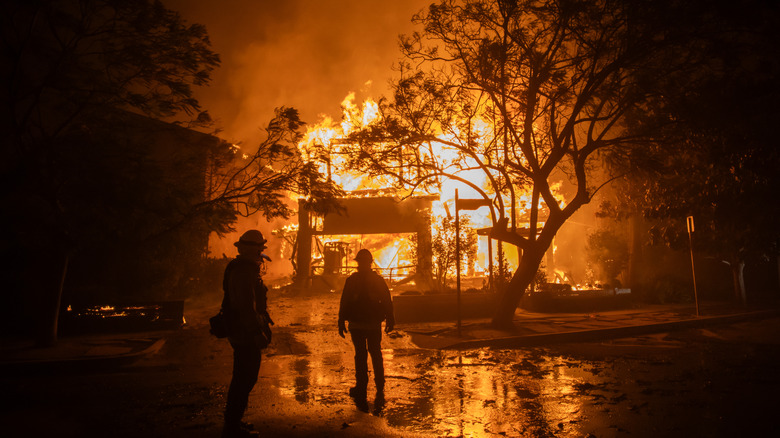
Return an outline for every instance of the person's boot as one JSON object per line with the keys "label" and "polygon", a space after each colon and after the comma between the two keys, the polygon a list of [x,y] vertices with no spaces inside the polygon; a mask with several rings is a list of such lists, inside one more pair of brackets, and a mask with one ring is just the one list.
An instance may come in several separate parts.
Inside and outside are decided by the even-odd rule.
{"label": "person's boot", "polygon": [[223,429],[222,438],[240,438],[259,437],[259,433],[254,431],[252,425],[243,421],[237,424],[225,424]]}
{"label": "person's boot", "polygon": [[239,428],[245,430],[249,431],[253,431],[254,429],[254,425],[250,423],[246,422],[242,420],[239,424]]}
{"label": "person's boot", "polygon": [[356,386],[349,389],[349,394],[355,403],[357,409],[363,412],[368,412],[369,408],[368,407],[366,389],[365,387],[360,388]]}
{"label": "person's boot", "polygon": [[375,404],[380,402],[384,403],[385,399],[385,393],[384,391],[385,387],[385,383],[384,376],[380,376],[375,379],[376,394],[375,399]]}
{"label": "person's boot", "polygon": [[377,388],[373,405],[373,409],[372,413],[377,416],[382,416],[386,403],[384,389],[384,387],[380,385]]}
{"label": "person's boot", "polygon": [[361,388],[357,386],[349,388],[349,396],[355,399],[361,398],[365,399],[367,396],[367,391],[365,387]]}

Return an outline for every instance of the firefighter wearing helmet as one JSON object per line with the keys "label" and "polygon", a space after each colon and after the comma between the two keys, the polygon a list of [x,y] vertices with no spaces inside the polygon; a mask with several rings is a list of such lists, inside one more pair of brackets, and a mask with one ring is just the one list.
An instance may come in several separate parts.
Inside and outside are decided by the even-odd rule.
{"label": "firefighter wearing helmet", "polygon": [[266,348],[271,338],[270,327],[273,323],[267,311],[267,288],[263,283],[260,272],[260,262],[271,259],[262,252],[266,249],[267,241],[259,230],[248,230],[234,244],[238,250],[238,255],[226,266],[223,282],[225,296],[222,307],[228,321],[229,332],[228,338],[234,352],[233,376],[228,390],[224,421],[223,437],[236,437],[255,436],[251,425],[242,421],[248,402],[249,395],[258,379],[262,349]]}
{"label": "firefighter wearing helmet", "polygon": [[372,270],[373,256],[369,250],[362,249],[356,254],[357,271],[346,279],[341,298],[338,321],[338,333],[344,339],[346,331],[350,333],[355,352],[355,367],[356,385],[350,389],[349,394],[355,401],[358,408],[367,412],[368,357],[370,354],[376,388],[375,409],[381,409],[384,403],[384,387],[385,381],[383,359],[381,350],[382,322],[386,320],[385,333],[392,331],[395,323],[391,296],[387,285],[382,277]]}

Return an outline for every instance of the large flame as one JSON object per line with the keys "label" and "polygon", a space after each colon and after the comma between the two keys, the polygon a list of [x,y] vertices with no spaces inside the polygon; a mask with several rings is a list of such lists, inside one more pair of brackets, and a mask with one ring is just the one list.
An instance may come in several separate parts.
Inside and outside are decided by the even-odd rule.
{"label": "large flame", "polygon": [[[361,105],[355,104],[355,93],[349,93],[342,102],[343,115],[341,123],[337,123],[331,118],[324,115],[318,124],[308,127],[307,132],[299,147],[305,156],[319,165],[322,172],[348,192],[375,193],[391,189],[391,180],[373,177],[367,178],[364,174],[351,171],[345,165],[347,158],[343,150],[345,138],[351,133],[378,121],[380,116],[378,104],[372,99],[366,99]],[[458,166],[477,168],[477,163],[459,155],[457,149],[442,142],[428,144],[420,153],[429,155],[444,166],[448,167],[460,177],[469,181],[491,196],[496,196],[488,182],[487,176],[483,170],[458,170]],[[481,198],[480,193],[454,179],[443,179],[439,187],[439,200],[432,205],[433,227],[441,223],[441,219],[455,214],[454,203],[456,188],[460,198]],[[398,246],[403,246],[404,237],[399,237],[388,246],[374,247],[377,266],[382,269],[398,268],[403,262],[398,256]],[[518,227],[522,227],[532,207],[532,194],[529,187],[527,191],[515,194],[516,198],[515,215],[518,219]],[[462,211],[460,215],[468,215],[474,228],[487,228],[493,225],[489,208],[483,207],[473,211]],[[478,252],[472,268],[475,273],[488,272],[488,239],[481,236],[478,240]],[[471,137],[485,141],[493,136],[493,125],[483,120],[476,119],[471,124]],[[504,255],[512,271],[519,265],[519,255],[517,249],[510,245],[504,245]],[[452,142],[459,141],[460,132],[441,133],[441,139]],[[561,194],[561,184],[553,184],[552,190],[561,205],[565,200]],[[359,246],[370,246],[371,237],[362,236],[359,243],[352,242]],[[505,198],[505,216],[512,218],[511,203]],[[340,240],[343,236],[332,236],[322,242]],[[539,198],[537,208],[543,212],[543,201]],[[539,229],[544,225],[544,215],[539,218]],[[494,243],[493,251],[497,250]]]}

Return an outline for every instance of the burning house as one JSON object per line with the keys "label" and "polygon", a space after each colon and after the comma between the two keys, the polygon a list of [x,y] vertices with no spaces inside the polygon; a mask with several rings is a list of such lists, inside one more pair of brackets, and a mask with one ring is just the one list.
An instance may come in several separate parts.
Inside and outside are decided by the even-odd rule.
{"label": "burning house", "polygon": [[[366,247],[377,253],[376,258],[381,273],[386,277],[403,281],[413,280],[419,287],[430,288],[432,259],[430,218],[432,202],[437,198],[432,196],[412,197],[404,200],[383,196],[378,197],[366,196],[339,199],[344,211],[319,217],[314,216],[299,203],[296,261],[296,283],[309,285],[315,277],[335,288],[333,281],[350,273],[356,264],[350,262],[359,248]],[[411,264],[399,263],[399,247],[391,245],[390,251],[395,250],[391,255],[385,247],[371,247],[371,236],[381,236],[413,233],[416,246],[412,251],[416,256]],[[358,241],[347,241],[334,236],[351,236],[360,235]],[[322,256],[315,265],[312,258],[313,249]]]}
{"label": "burning house", "polygon": [[[418,196],[393,189],[393,181],[383,177],[370,177],[351,171],[348,165],[349,143],[346,139],[352,131],[366,127],[379,118],[377,103],[369,99],[360,107],[353,102],[354,95],[350,95],[342,102],[343,114],[342,122],[338,124],[327,118],[317,125],[309,128],[306,136],[299,146],[304,156],[320,165],[322,173],[337,183],[347,192],[348,196],[338,200],[344,210],[320,217],[310,212],[303,205],[305,201],[299,201],[297,229],[292,234],[296,236],[288,241],[293,245],[291,260],[295,274],[295,283],[300,287],[312,286],[335,290],[339,288],[339,278],[343,279],[354,267],[351,257],[361,248],[368,248],[375,253],[376,267],[394,286],[409,285],[422,292],[440,288],[447,285],[435,285],[436,255],[431,242],[438,237],[443,219],[451,219],[455,208],[453,199],[454,181],[445,181],[437,194],[428,192]],[[490,275],[493,260],[491,236],[486,232],[473,240],[476,247],[471,253],[463,273],[484,278]],[[473,229],[492,226],[490,215],[473,213]],[[516,265],[516,256],[507,252],[498,263],[508,262]],[[414,170],[401,159],[399,165],[402,172]],[[446,155],[444,150],[435,153]]]}
{"label": "burning house", "polygon": [[[514,243],[519,239],[528,239],[531,232],[540,233],[548,212],[541,202],[534,215],[530,213],[533,204],[532,193],[518,192],[513,200],[491,206],[485,192],[474,191],[453,179],[441,179],[437,188],[418,197],[396,188],[397,184],[388,177],[366,175],[353,171],[350,165],[350,133],[368,127],[380,118],[377,104],[369,99],[360,107],[353,102],[351,94],[342,102],[343,118],[339,124],[327,118],[309,129],[299,148],[308,159],[319,164],[321,172],[344,189],[348,196],[338,200],[344,210],[319,216],[305,209],[305,199],[298,202],[298,222],[294,238],[287,240],[293,247],[291,259],[295,285],[334,291],[340,289],[343,279],[355,268],[351,258],[361,247],[375,251],[376,269],[394,286],[396,295],[412,288],[422,293],[450,288],[455,279],[454,254],[442,254],[434,244],[446,240],[446,224],[456,216],[455,190],[459,187],[466,201],[479,201],[479,205],[460,212],[461,218],[467,215],[467,233],[473,233],[462,268],[462,277],[468,281],[464,288],[496,292],[495,272],[503,277],[497,281],[507,281],[524,255]],[[593,213],[587,213],[588,218],[582,218],[563,228],[544,256],[540,274],[547,280],[536,292],[588,289],[583,245]],[[401,176],[415,172],[414,156],[406,156],[400,152],[383,158]],[[459,179],[474,188],[489,187],[485,173],[476,168],[458,170]],[[421,152],[442,161],[457,161],[455,152],[440,144]],[[560,201],[571,196],[563,179],[551,183],[551,190]],[[504,208],[504,217],[512,220],[496,227],[495,208]],[[453,229],[448,230],[450,239],[454,238]]]}

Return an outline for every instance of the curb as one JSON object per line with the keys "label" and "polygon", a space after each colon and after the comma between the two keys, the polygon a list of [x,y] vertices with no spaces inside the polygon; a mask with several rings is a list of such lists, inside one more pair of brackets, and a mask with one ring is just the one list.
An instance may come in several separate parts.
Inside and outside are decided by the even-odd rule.
{"label": "curb", "polygon": [[680,330],[703,327],[720,324],[729,324],[750,320],[771,318],[780,316],[780,310],[760,311],[721,316],[699,317],[699,318],[658,323],[587,330],[517,336],[501,338],[479,339],[457,342],[438,348],[442,350],[463,350],[483,348],[503,348],[508,349],[561,343],[588,342]]}
{"label": "curb", "polygon": [[165,339],[158,339],[151,345],[142,350],[130,353],[112,355],[88,357],[80,357],[53,359],[17,360],[0,362],[0,371],[10,371],[31,373],[47,371],[70,372],[93,371],[99,369],[110,369],[128,365],[138,360],[147,355],[157,353],[165,343]]}

